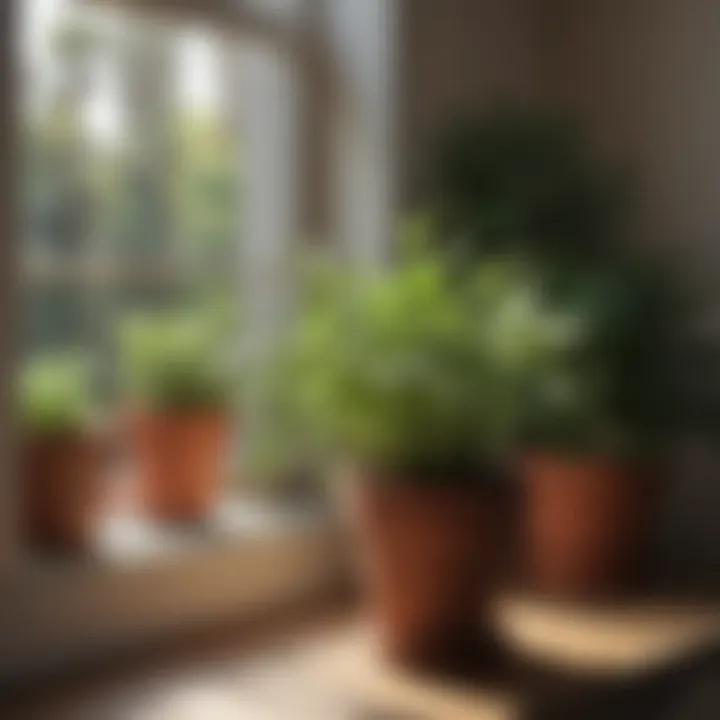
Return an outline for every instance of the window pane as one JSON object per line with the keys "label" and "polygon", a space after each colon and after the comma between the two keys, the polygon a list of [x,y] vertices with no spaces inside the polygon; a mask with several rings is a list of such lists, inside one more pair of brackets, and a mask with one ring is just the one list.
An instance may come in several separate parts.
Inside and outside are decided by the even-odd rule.
{"label": "window pane", "polygon": [[[210,32],[144,22],[124,14],[91,14],[72,0],[27,0],[22,6],[23,113],[24,117],[22,269],[24,354],[27,367],[37,359],[56,360],[71,353],[91,361],[94,399],[111,426],[116,426],[133,402],[123,382],[128,375],[124,354],[118,352],[120,329],[133,316],[154,322],[158,330],[152,341],[170,342],[169,325],[191,315],[213,325],[222,319],[223,329],[214,351],[220,357],[236,349],[241,274],[238,269],[242,188],[236,94],[229,101],[226,80],[228,47]],[[126,441],[121,453],[123,466],[133,450]]]}

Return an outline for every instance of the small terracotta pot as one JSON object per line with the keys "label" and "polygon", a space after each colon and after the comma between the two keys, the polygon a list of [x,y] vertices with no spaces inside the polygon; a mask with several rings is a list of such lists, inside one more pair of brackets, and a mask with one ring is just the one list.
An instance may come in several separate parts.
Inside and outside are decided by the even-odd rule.
{"label": "small terracotta pot", "polygon": [[408,665],[437,668],[451,665],[470,653],[477,654],[494,646],[485,611],[487,599],[494,586],[499,564],[500,502],[476,487],[450,484],[434,487],[361,472],[356,481],[348,484],[347,508],[356,537],[362,582],[369,600],[382,651],[391,659]]}
{"label": "small terracotta pot", "polygon": [[67,553],[84,553],[91,548],[94,524],[98,514],[103,457],[103,444],[100,438],[87,434],[68,434],[54,437],[29,437],[24,441],[22,455],[22,471],[23,529],[30,546],[39,551]]}
{"label": "small terracotta pot", "polygon": [[601,458],[585,458],[573,459],[557,455],[539,453],[526,457],[523,470],[525,490],[525,543],[526,564],[532,586],[538,591],[571,599],[591,598],[613,594],[623,589],[632,578],[645,537],[653,496],[647,474],[635,467]]}
{"label": "small terracotta pot", "polygon": [[217,500],[221,486],[222,466],[228,434],[228,418],[224,413],[211,411],[174,411],[156,412],[146,411],[133,413],[130,418],[131,443],[143,507],[152,516],[161,520],[184,522],[195,522],[204,519],[209,514]]}

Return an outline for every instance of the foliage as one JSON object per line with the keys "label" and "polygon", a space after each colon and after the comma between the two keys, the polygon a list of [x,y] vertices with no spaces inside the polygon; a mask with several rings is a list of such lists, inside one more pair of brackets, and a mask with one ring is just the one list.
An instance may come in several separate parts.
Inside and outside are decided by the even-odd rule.
{"label": "foliage", "polygon": [[43,242],[56,251],[78,250],[89,229],[88,212],[100,196],[92,184],[88,169],[83,164],[81,137],[73,117],[61,108],[53,108],[37,119],[32,119],[25,128],[23,147],[23,159],[25,166],[23,195],[25,218],[32,243]]}
{"label": "foliage", "polygon": [[[678,382],[679,360],[685,350],[678,336],[683,308],[668,279],[616,243],[620,208],[618,188],[611,175],[593,161],[581,135],[570,121],[553,114],[504,108],[461,123],[448,138],[439,161],[439,211],[411,227],[414,239],[427,237],[426,228],[434,224],[451,256],[487,262],[489,257],[508,255],[523,258],[534,270],[525,297],[514,307],[515,339],[512,379],[522,411],[525,437],[528,443],[567,451],[619,454],[641,452],[659,444],[673,426],[694,424],[694,413]],[[707,401],[703,413],[711,414]]]}
{"label": "foliage", "polygon": [[227,318],[224,312],[218,312],[217,308],[195,310],[166,310],[129,317],[121,325],[119,332],[121,368],[127,388],[132,396],[151,407],[159,409],[184,409],[225,407],[231,402],[234,389],[227,339]]}
{"label": "foliage", "polygon": [[592,256],[603,251],[617,213],[617,194],[610,176],[591,161],[581,135],[568,119],[554,114],[502,107],[492,112],[470,118],[454,127],[441,147],[437,169],[440,207],[446,231],[442,239],[463,257],[519,251],[546,256]]}
{"label": "foliage", "polygon": [[240,161],[232,136],[227,127],[216,118],[196,114],[178,118],[173,122],[176,128],[175,149],[176,164],[182,170],[173,175],[175,219],[182,248],[194,258],[212,253],[231,250],[235,245],[240,217],[238,202],[240,191],[237,168]]}
{"label": "foliage", "polygon": [[[527,318],[544,349],[536,362],[528,364],[525,377],[526,429],[530,443],[559,448],[565,451],[616,454],[640,452],[658,443],[673,423],[679,420],[679,399],[671,360],[675,352],[675,305],[659,279],[647,270],[625,264],[600,267],[591,270],[556,266],[546,274],[541,303],[540,320]],[[568,331],[556,333],[554,328],[563,327]]]}
{"label": "foliage", "polygon": [[458,468],[469,469],[505,453],[513,437],[518,416],[514,406],[514,388],[501,361],[516,340],[503,326],[504,305],[518,286],[516,274],[508,265],[500,263],[480,269],[470,281],[458,285],[442,264],[431,258],[416,258],[394,270],[377,276],[355,276],[337,272],[326,279],[321,290],[314,293],[282,358],[276,386],[288,418],[295,418],[300,435],[321,449],[348,457],[375,467],[417,471],[423,477]]}
{"label": "foliage", "polygon": [[90,417],[91,405],[90,373],[87,363],[78,357],[49,355],[36,358],[29,362],[23,371],[20,384],[20,409],[23,430],[29,434],[45,436],[79,432],[86,426]]}
{"label": "foliage", "polygon": [[[239,209],[238,167],[242,165],[224,110],[212,107],[193,107],[173,102],[171,77],[174,61],[173,38],[138,26],[117,33],[83,21],[69,9],[53,26],[43,48],[47,57],[33,69],[28,108],[23,126],[23,202],[26,251],[33,251],[31,268],[44,267],[51,254],[67,260],[70,252],[89,257],[89,268],[99,267],[103,283],[77,283],[71,261],[61,279],[50,286],[43,275],[30,274],[27,288],[30,323],[26,338],[31,351],[105,341],[96,310],[102,304],[108,309],[117,301],[119,312],[126,312],[131,304],[156,305],[155,296],[188,298],[188,286],[211,281],[216,289],[220,275],[227,281],[228,256],[236,246]],[[121,112],[119,132],[96,131],[82,111],[88,95],[108,84],[103,72],[95,78],[94,68],[111,67]],[[91,291],[92,301],[77,310],[78,298]],[[99,365],[104,369],[113,364],[109,357]],[[140,295],[152,295],[146,303]]]}
{"label": "foliage", "polygon": [[442,237],[441,218],[436,209],[426,208],[409,215],[400,222],[397,235],[397,245],[403,258],[423,257],[436,250],[437,239]]}

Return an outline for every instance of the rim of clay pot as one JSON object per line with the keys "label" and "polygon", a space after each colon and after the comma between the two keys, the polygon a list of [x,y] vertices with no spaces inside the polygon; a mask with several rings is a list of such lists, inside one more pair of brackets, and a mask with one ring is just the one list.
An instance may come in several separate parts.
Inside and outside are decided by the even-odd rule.
{"label": "rim of clay pot", "polygon": [[628,480],[643,481],[650,477],[657,477],[659,473],[656,462],[650,458],[633,455],[627,455],[594,452],[566,451],[549,448],[528,448],[520,455],[519,464],[522,468],[526,468],[537,463],[543,463],[580,469],[586,468],[616,470],[621,470],[623,475],[627,475]]}
{"label": "rim of clay pot", "polygon": [[429,470],[420,466],[384,466],[374,463],[359,461],[348,461],[340,465],[339,479],[341,483],[370,484],[389,489],[395,488],[406,490],[428,491],[451,490],[476,490],[480,492],[503,492],[514,485],[514,468],[500,463],[478,463],[474,465],[448,466],[436,466]]}

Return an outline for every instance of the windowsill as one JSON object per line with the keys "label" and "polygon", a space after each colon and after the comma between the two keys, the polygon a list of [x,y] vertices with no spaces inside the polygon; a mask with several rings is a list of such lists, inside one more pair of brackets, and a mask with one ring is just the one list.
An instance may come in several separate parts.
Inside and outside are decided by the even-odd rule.
{"label": "windowsill", "polygon": [[210,547],[226,546],[236,543],[274,535],[279,536],[296,533],[323,521],[323,515],[319,510],[313,511],[308,508],[295,508],[265,501],[227,497],[205,524],[181,526],[156,522],[140,515],[131,513],[118,514],[107,518],[100,528],[96,540],[97,562],[124,565],[166,560],[188,554],[206,551]]}
{"label": "windowsill", "polygon": [[67,573],[111,571],[115,569],[149,568],[185,557],[197,556],[250,541],[296,534],[331,522],[328,509],[318,498],[314,500],[263,496],[245,492],[225,492],[208,518],[196,523],[176,523],[157,520],[145,512],[132,476],[123,472],[107,478],[105,497],[98,509],[98,516],[88,552],[83,556],[44,555],[25,555],[20,572],[21,576],[35,576],[46,574],[54,578]]}
{"label": "windowsill", "polygon": [[98,533],[95,551],[91,557],[72,560],[29,558],[3,592],[5,609],[0,616],[0,680],[20,676],[127,646],[140,645],[159,636],[177,634],[223,618],[240,619],[281,606],[319,599],[337,587],[343,572],[343,562],[335,524],[329,514],[318,508],[229,497],[204,526],[180,528],[159,524],[122,508],[104,521]]}

